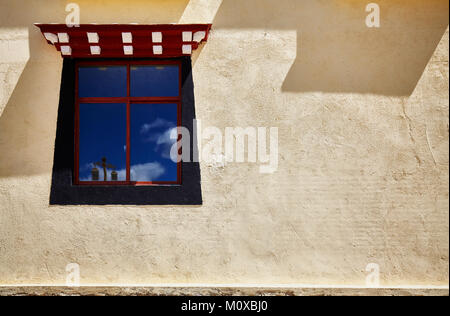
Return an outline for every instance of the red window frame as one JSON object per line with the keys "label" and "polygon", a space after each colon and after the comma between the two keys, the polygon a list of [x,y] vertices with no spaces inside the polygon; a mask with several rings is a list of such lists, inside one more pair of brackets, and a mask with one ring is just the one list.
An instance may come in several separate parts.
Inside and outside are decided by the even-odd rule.
{"label": "red window frame", "polygon": [[[74,182],[75,185],[89,185],[87,186],[100,185],[114,186],[123,185],[133,186],[172,185],[181,185],[181,159],[177,164],[177,181],[154,181],[148,182],[130,181],[130,104],[146,103],[150,104],[154,103],[159,104],[164,103],[177,104],[177,121],[178,133],[180,136],[181,120],[181,102],[182,97],[181,80],[181,73],[182,69],[180,60],[159,60],[137,61],[115,60],[113,61],[80,61],[76,62],[75,67],[76,78],[75,79],[75,137]],[[127,141],[126,160],[126,181],[79,181],[79,148],[80,122],[79,118],[80,110],[80,103],[126,103],[127,122],[126,143]],[[136,65],[178,65],[179,69],[179,93],[178,97],[130,97],[130,67]],[[116,65],[127,66],[127,97],[94,97],[84,98],[79,97],[78,88],[79,68],[85,66],[118,66]],[[179,144],[178,153],[180,159],[182,152],[181,144]],[[178,140],[181,140],[179,135]]]}

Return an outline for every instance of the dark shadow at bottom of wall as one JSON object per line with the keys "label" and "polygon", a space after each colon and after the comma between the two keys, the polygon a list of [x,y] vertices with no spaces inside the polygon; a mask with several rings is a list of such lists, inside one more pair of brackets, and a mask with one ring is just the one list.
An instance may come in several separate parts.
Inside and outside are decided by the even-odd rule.
{"label": "dark shadow at bottom of wall", "polygon": [[74,287],[48,286],[44,287],[34,286],[30,287],[13,286],[9,287],[0,287],[0,296],[96,296],[100,295],[105,296],[261,296],[265,297],[270,296],[448,296],[449,292],[448,288],[384,288],[342,288],[336,287],[330,288],[316,287],[305,288],[299,287],[274,288],[268,287],[179,287],[117,287],[113,286],[83,287]]}

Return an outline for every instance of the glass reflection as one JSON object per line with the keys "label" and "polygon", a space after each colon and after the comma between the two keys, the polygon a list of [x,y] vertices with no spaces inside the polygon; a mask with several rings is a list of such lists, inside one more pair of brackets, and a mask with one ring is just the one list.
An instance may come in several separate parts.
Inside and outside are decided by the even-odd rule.
{"label": "glass reflection", "polygon": [[131,126],[130,131],[131,152],[130,153],[131,162],[130,173],[132,181],[141,181],[145,182],[156,181],[169,181],[173,182],[177,181],[177,163],[171,160],[171,152],[172,146],[177,142],[177,104],[131,104],[130,111]]}
{"label": "glass reflection", "polygon": [[78,87],[79,91],[79,97],[127,97],[127,66],[108,66],[106,67],[79,67],[79,77],[78,79],[79,83]]}
{"label": "glass reflection", "polygon": [[109,104],[80,104],[80,124],[79,147],[79,181],[126,181],[126,104]]}
{"label": "glass reflection", "polygon": [[132,66],[130,70],[130,86],[131,96],[136,97],[175,97],[179,96],[179,67],[176,65],[153,66],[146,65],[144,66]]}

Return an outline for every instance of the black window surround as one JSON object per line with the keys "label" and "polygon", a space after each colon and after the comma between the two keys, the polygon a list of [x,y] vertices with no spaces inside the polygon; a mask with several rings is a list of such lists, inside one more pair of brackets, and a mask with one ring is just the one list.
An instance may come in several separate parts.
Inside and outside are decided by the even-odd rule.
{"label": "black window surround", "polygon": [[[75,65],[76,59],[65,58],[64,61],[62,74],[58,115],[51,189],[50,196],[50,205],[202,205],[202,200],[200,166],[198,162],[182,162],[181,185],[122,186],[79,186],[74,184],[74,173],[75,107]],[[195,108],[192,73],[191,58],[186,56],[180,58],[182,65],[182,119],[182,126],[188,129],[193,137],[193,121],[195,117]],[[197,152],[193,147],[197,145],[197,140],[191,138],[191,153]],[[106,61],[109,59],[95,59],[99,61]],[[192,157],[190,161],[199,161]],[[128,59],[137,61],[142,59]]]}

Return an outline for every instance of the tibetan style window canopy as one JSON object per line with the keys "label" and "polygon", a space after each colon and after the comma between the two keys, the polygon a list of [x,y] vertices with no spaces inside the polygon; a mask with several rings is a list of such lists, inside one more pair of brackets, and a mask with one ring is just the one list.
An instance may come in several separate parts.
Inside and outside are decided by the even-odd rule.
{"label": "tibetan style window canopy", "polygon": [[63,57],[76,58],[116,58],[145,57],[160,58],[190,56],[194,50],[198,48],[199,44],[207,41],[212,24],[177,24],[155,25],[123,24],[85,24],[78,27],[69,27],[64,24],[35,24],[40,29],[48,43],[54,45]]}

